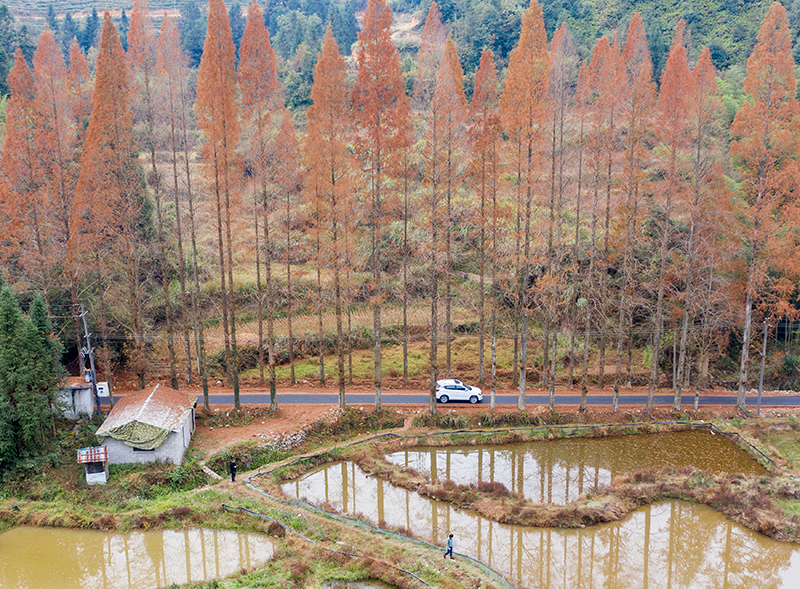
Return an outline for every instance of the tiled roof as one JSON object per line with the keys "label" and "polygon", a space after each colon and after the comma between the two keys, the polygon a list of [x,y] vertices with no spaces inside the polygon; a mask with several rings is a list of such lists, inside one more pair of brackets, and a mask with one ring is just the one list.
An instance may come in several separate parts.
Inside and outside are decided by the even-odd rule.
{"label": "tiled roof", "polygon": [[149,425],[162,430],[175,431],[183,425],[188,411],[196,404],[198,398],[183,392],[157,386],[149,393],[144,392],[121,397],[116,403],[106,419],[96,433],[100,437],[109,435],[109,431],[135,421],[140,423]]}

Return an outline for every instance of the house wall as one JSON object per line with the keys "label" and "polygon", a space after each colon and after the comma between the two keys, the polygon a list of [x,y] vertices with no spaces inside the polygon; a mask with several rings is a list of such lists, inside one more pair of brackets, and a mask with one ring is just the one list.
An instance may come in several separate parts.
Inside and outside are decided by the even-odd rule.
{"label": "house wall", "polygon": [[66,388],[61,391],[60,400],[64,406],[63,416],[68,419],[77,420],[81,414],[91,416],[94,411],[94,401],[91,388],[76,389]]}
{"label": "house wall", "polygon": [[177,431],[171,432],[163,444],[154,450],[150,451],[144,451],[138,450],[110,437],[105,438],[101,445],[108,447],[109,464],[145,463],[161,461],[176,464],[181,464],[194,430],[194,410],[192,410],[181,428]]}

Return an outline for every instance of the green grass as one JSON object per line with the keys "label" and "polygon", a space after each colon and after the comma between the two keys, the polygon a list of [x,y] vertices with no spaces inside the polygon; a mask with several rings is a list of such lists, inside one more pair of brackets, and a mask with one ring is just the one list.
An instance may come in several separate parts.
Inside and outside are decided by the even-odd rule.
{"label": "green grass", "polygon": [[[452,376],[462,379],[476,381],[478,376],[478,339],[473,336],[463,336],[453,340],[451,348]],[[427,378],[430,373],[430,345],[426,342],[410,342],[408,354],[408,370],[410,379]],[[399,379],[403,374],[403,345],[383,345],[381,363],[384,377]],[[372,349],[353,350],[353,379],[358,380],[371,379],[374,375],[374,357]],[[319,358],[315,356],[295,359],[295,374],[298,381],[306,380],[317,382],[319,377]],[[512,367],[513,342],[509,340],[497,340],[497,370],[503,372],[510,372]],[[326,377],[330,383],[339,378],[336,355],[328,355],[324,357]],[[288,381],[291,368],[287,365],[276,366],[276,376],[279,381]],[[487,381],[489,377],[491,355],[491,343],[486,339],[485,346],[485,367]],[[445,378],[445,346],[440,344],[438,352],[440,375]],[[256,379],[260,376],[257,368],[244,371],[239,375],[244,379]],[[349,375],[348,360],[345,355],[345,375]]]}
{"label": "green grass", "polygon": [[797,515],[800,516],[800,500],[792,499],[772,499],[772,501],[775,505],[777,507],[785,512],[789,516],[793,516]]}
{"label": "green grass", "polygon": [[796,469],[800,469],[800,438],[797,431],[791,430],[766,433],[760,437],[767,444],[773,447],[778,454],[783,457]]}

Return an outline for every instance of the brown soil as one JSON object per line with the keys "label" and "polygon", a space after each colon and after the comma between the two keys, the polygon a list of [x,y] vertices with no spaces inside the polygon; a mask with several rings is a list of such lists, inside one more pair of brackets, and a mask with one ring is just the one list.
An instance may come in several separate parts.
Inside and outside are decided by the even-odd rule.
{"label": "brown soil", "polygon": [[[248,425],[236,425],[236,419],[230,419],[231,425],[219,427],[219,422],[224,420],[210,418],[202,409],[202,390],[198,387],[184,388],[198,397],[198,425],[195,443],[204,451],[215,453],[236,442],[245,440],[264,441],[297,431],[317,420],[335,406],[328,404],[282,404],[275,415],[269,415],[268,406],[243,404],[243,409],[253,415]],[[644,406],[622,404],[618,413],[612,413],[610,407],[589,405],[589,415],[592,422],[618,422],[646,418]],[[482,404],[454,403],[436,406],[439,412],[477,413],[489,410],[489,399],[487,394]],[[731,406],[702,406],[697,415],[688,410],[693,417],[709,420],[716,417],[734,417],[740,414]],[[334,387],[323,387],[305,383],[293,387],[280,385],[279,392],[332,394],[338,390]],[[558,395],[580,395],[579,389],[562,389],[556,389],[556,410],[563,414],[576,414],[578,406],[558,404]],[[119,378],[115,380],[115,396],[122,396],[138,391],[133,379]],[[407,426],[414,414],[428,412],[428,404],[391,404],[408,415]],[[800,409],[788,408],[762,408],[762,417],[800,413]],[[384,394],[418,394],[426,392],[422,387],[409,389],[384,387]],[[655,408],[653,419],[668,419],[672,414],[670,405],[660,405]],[[209,389],[210,394],[232,394],[232,389],[216,381]],[[644,386],[620,390],[620,396],[647,395],[647,390]],[[244,384],[241,390],[242,395],[268,392],[262,386]],[[232,417],[233,405],[211,405],[211,415],[227,412]],[[537,414],[550,414],[547,405],[529,405],[527,411]],[[497,405],[495,411],[502,413],[517,411],[517,404]],[[611,395],[613,391],[610,387],[590,389],[589,395]],[[347,389],[363,393],[372,390],[368,384],[359,384]],[[705,394],[735,394],[719,389],[701,391],[701,401]],[[516,391],[510,388],[498,390],[498,395],[516,397]],[[529,388],[529,394],[548,395],[547,389]],[[365,411],[374,411],[374,404],[354,404]],[[672,392],[662,388],[656,394],[667,395]],[[764,396],[780,396],[782,392],[768,392]],[[693,391],[683,398],[687,401],[693,397]],[[148,382],[148,389],[156,385]],[[217,421],[217,428],[209,423]],[[169,386],[164,381],[161,386]]]}

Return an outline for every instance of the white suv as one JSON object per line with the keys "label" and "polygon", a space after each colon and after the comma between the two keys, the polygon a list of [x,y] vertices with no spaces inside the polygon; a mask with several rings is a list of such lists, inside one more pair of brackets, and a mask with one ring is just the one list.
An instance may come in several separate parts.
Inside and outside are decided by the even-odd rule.
{"label": "white suv", "polygon": [[436,395],[437,402],[446,403],[452,400],[457,400],[468,401],[473,404],[480,402],[483,398],[481,389],[473,386],[467,385],[460,381],[455,379],[437,380]]}

